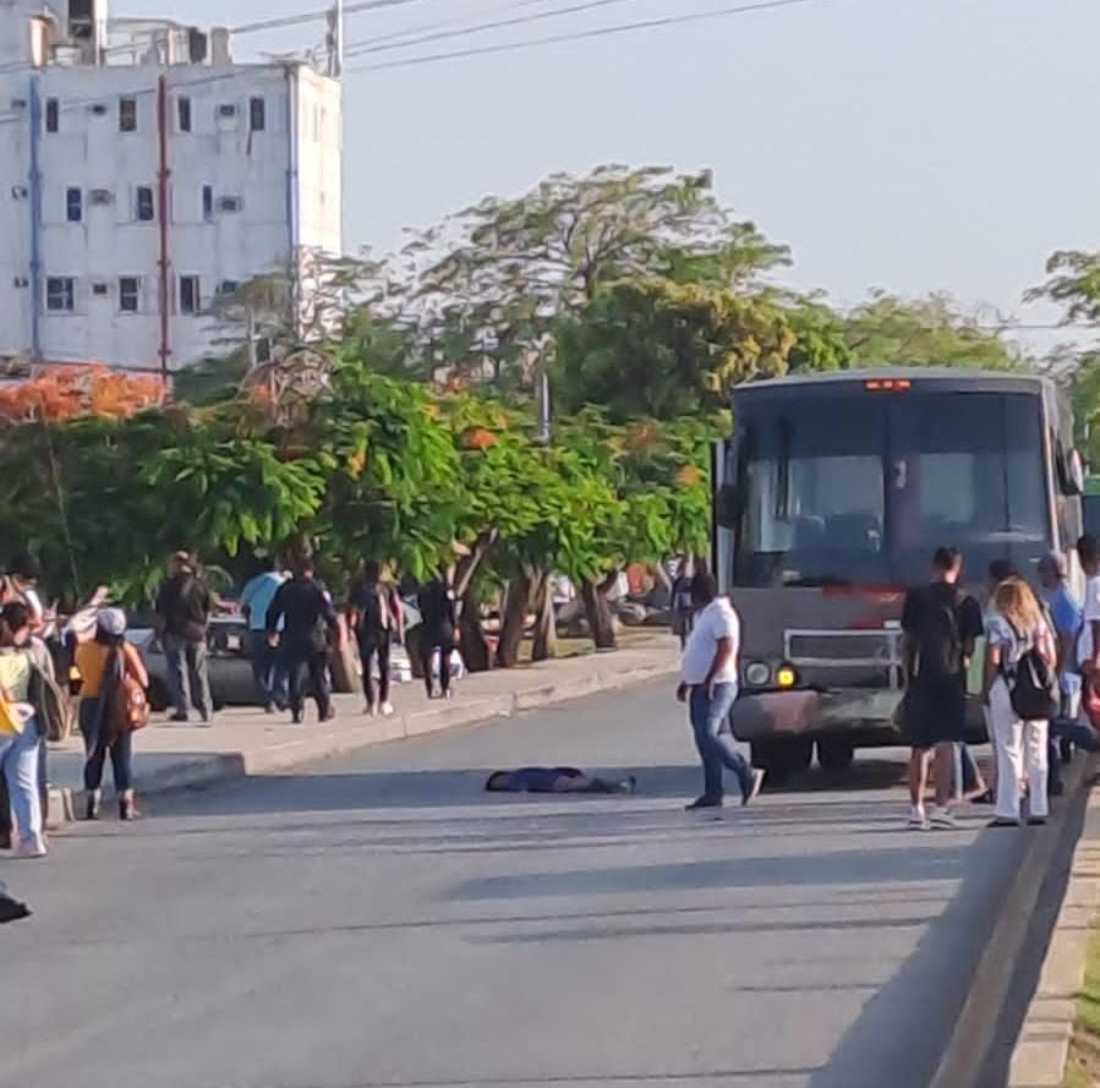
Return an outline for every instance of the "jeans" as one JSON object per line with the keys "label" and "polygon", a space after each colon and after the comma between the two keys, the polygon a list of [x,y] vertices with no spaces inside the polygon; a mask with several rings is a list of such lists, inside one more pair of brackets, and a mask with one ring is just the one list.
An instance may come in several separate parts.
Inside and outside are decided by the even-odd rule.
{"label": "jeans", "polygon": [[995,815],[998,819],[1017,820],[1020,815],[1020,785],[1026,771],[1029,788],[1029,812],[1032,817],[1045,817],[1048,813],[1048,721],[1022,721],[1012,706],[1010,694],[1003,679],[996,679],[990,691],[990,709],[997,762],[997,783]]}
{"label": "jeans", "polygon": [[266,707],[276,702],[286,702],[287,677],[280,666],[278,651],[270,645],[266,631],[251,630],[248,635],[248,648],[254,681],[262,703]]}
{"label": "jeans", "polygon": [[367,703],[373,706],[375,702],[375,694],[373,672],[373,660],[377,658],[379,674],[378,702],[385,703],[389,701],[391,636],[389,631],[383,631],[374,637],[360,642],[360,651],[364,691]]}
{"label": "jeans", "polygon": [[301,715],[304,700],[303,675],[308,672],[312,692],[317,704],[319,715],[323,718],[329,716],[331,705],[327,668],[328,658],[327,649],[318,650],[310,644],[302,645],[289,644],[280,655],[280,661],[288,679],[289,695],[289,707],[296,718]]}
{"label": "jeans", "polygon": [[181,717],[189,717],[193,701],[204,721],[210,720],[212,708],[208,674],[207,649],[205,641],[192,641],[170,634],[165,634],[162,640],[168,666],[170,688],[177,714]]}
{"label": "jeans", "polygon": [[26,722],[23,733],[13,736],[6,734],[0,735],[0,767],[5,778],[18,837],[23,841],[33,840],[41,836],[43,828],[43,819],[38,780],[39,736],[34,717]]}
{"label": "jeans", "polygon": [[86,757],[84,772],[84,784],[87,792],[101,789],[105,762],[109,753],[111,759],[113,778],[116,795],[132,789],[132,732],[122,732],[110,741],[103,734],[100,711],[100,699],[96,697],[86,697],[80,702],[79,725],[84,742]]}
{"label": "jeans", "polygon": [[747,794],[752,789],[752,772],[748,762],[736,747],[728,721],[729,714],[737,694],[737,685],[733,683],[714,684],[712,699],[704,686],[691,687],[689,707],[695,742],[703,765],[704,777],[704,794],[709,797],[721,797],[723,793],[723,766],[729,769],[737,776],[742,792]]}

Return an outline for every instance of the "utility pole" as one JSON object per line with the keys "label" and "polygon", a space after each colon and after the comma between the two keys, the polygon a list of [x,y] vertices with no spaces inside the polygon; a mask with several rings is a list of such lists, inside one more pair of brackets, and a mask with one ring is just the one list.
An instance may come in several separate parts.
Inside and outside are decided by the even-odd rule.
{"label": "utility pole", "polygon": [[538,425],[535,438],[538,443],[548,445],[551,440],[551,414],[549,377],[544,365],[539,374],[537,391]]}

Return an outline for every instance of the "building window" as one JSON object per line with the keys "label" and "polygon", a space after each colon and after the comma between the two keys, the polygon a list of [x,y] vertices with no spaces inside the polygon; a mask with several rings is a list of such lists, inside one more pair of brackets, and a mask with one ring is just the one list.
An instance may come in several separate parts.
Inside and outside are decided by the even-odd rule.
{"label": "building window", "polygon": [[178,119],[178,128],[180,132],[191,133],[192,127],[191,98],[184,96],[180,96],[177,101]]}
{"label": "building window", "polygon": [[227,297],[235,295],[239,288],[239,282],[230,280],[224,280],[218,286],[218,293],[220,296]]}
{"label": "building window", "polygon": [[155,215],[153,188],[148,186],[139,186],[136,190],[136,219],[143,222],[153,221]]}
{"label": "building window", "polygon": [[200,282],[199,277],[195,275],[180,276],[180,312],[184,314],[198,314],[201,309]]}
{"label": "building window", "polygon": [[135,313],[139,312],[140,282],[139,277],[119,277],[119,311],[125,313]]}
{"label": "building window", "polygon": [[137,132],[137,99],[132,97],[122,97],[119,104],[119,129],[123,132]]}
{"label": "building window", "polygon": [[265,99],[262,97],[252,97],[250,100],[250,128],[252,132],[264,131],[266,126],[266,118]]}
{"label": "building window", "polygon": [[46,100],[45,123],[47,133],[57,133],[59,130],[59,99],[52,97]]}
{"label": "building window", "polygon": [[67,188],[66,193],[66,217],[68,222],[73,223],[80,223],[82,219],[83,196],[81,188]]}
{"label": "building window", "polygon": [[212,185],[204,185],[202,188],[202,217],[204,222],[212,222],[214,217],[214,194]]}
{"label": "building window", "polygon": [[75,289],[75,280],[71,277],[48,277],[46,283],[46,302],[47,310],[51,312],[65,312],[70,313],[74,312]]}

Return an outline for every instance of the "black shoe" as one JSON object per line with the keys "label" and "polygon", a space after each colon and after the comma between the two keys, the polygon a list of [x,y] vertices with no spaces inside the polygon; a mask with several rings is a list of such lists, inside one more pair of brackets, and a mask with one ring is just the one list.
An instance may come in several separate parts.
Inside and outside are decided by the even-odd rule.
{"label": "black shoe", "polygon": [[1045,826],[1047,822],[1047,817],[1037,817],[1030,817],[1027,822],[1029,826]]}
{"label": "black shoe", "polygon": [[302,711],[292,711],[292,724],[298,725],[302,723]]}
{"label": "black shoe", "polygon": [[986,825],[989,828],[1019,828],[1021,823],[1017,820],[1002,818],[995,818]]}
{"label": "black shoe", "polygon": [[330,707],[319,714],[319,721],[322,723],[330,721],[336,717],[336,713],[334,709]]}
{"label": "black shoe", "polygon": [[190,715],[178,712],[175,712],[169,719],[170,722],[177,723],[185,723],[190,721]]}
{"label": "black shoe", "polygon": [[973,804],[992,805],[995,800],[993,792],[987,789],[985,792],[971,799]]}
{"label": "black shoe", "polygon": [[86,820],[91,821],[95,821],[100,819],[101,808],[100,797],[95,794],[90,794],[87,799],[85,815]]}
{"label": "black shoe", "polygon": [[716,796],[704,794],[689,804],[685,806],[685,811],[692,811],[710,808],[721,808],[725,801],[721,795]]}
{"label": "black shoe", "polygon": [[121,799],[119,803],[119,818],[123,821],[131,821],[140,818],[140,814],[135,805],[133,799]]}

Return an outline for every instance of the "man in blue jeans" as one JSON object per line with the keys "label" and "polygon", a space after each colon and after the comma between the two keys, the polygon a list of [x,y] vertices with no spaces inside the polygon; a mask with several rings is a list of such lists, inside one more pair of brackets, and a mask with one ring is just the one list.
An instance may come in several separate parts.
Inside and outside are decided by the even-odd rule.
{"label": "man in blue jeans", "polygon": [[765,771],[751,768],[734,743],[728,720],[728,716],[738,692],[739,618],[728,598],[718,597],[716,579],[706,571],[693,576],[691,584],[692,602],[696,611],[694,622],[683,653],[677,699],[688,703],[695,742],[703,765],[704,793],[688,806],[688,810],[721,807],[724,799],[723,768],[729,768],[738,778],[743,806],[749,803],[759,794]]}
{"label": "man in blue jeans", "polygon": [[286,579],[280,571],[276,557],[272,557],[243,587],[240,602],[241,611],[249,625],[248,648],[255,684],[266,713],[273,714],[277,706],[281,709],[287,704],[287,678],[278,665],[278,652],[270,645],[267,634],[267,612],[279,588]]}

